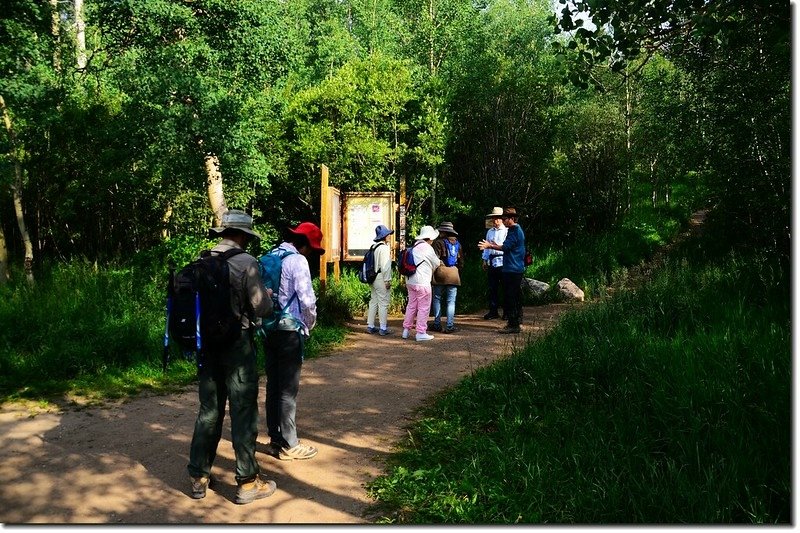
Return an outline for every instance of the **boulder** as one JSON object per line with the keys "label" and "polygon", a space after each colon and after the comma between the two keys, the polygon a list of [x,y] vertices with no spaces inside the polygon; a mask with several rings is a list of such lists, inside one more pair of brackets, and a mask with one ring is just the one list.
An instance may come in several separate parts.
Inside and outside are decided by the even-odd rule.
{"label": "boulder", "polygon": [[532,278],[525,278],[523,277],[521,281],[521,287],[523,291],[527,292],[533,296],[539,298],[543,297],[543,296],[550,288],[549,284],[536,280]]}
{"label": "boulder", "polygon": [[557,284],[558,294],[563,301],[584,301],[584,292],[568,278],[562,278]]}

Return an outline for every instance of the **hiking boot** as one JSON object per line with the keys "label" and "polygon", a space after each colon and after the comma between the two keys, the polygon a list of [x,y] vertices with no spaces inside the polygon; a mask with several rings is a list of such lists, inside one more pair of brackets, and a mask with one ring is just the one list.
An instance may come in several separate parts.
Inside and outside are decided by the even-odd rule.
{"label": "hiking boot", "polygon": [[441,324],[438,324],[434,322],[434,323],[431,324],[428,329],[429,329],[432,331],[440,332],[442,331],[442,327]]}
{"label": "hiking boot", "polygon": [[191,497],[195,499],[201,499],[205,497],[207,488],[211,486],[212,482],[212,478],[203,476],[204,477],[197,478],[190,476],[191,490]]}
{"label": "hiking boot", "polygon": [[444,331],[444,333],[448,334],[457,332],[460,329],[455,326],[454,325],[452,326],[447,326]]}
{"label": "hiking boot", "polygon": [[521,331],[519,326],[511,326],[507,325],[504,327],[497,331],[502,334],[517,334]]}
{"label": "hiking boot", "polygon": [[276,483],[271,480],[262,481],[260,477],[256,477],[253,481],[239,485],[237,491],[235,501],[236,504],[246,504],[258,499],[262,499],[270,496],[276,491]]}
{"label": "hiking boot", "polygon": [[499,318],[500,315],[495,311],[490,311],[483,315],[483,319],[488,320],[492,319]]}
{"label": "hiking boot", "polygon": [[367,333],[370,334],[374,334],[379,332],[378,328],[368,326],[367,329]]}
{"label": "hiking boot", "polygon": [[415,339],[416,337],[416,341],[426,341],[433,340],[434,338],[435,337],[426,333],[417,333]]}
{"label": "hiking boot", "polygon": [[267,445],[265,452],[267,454],[276,458],[279,458],[281,447],[279,444],[272,442],[271,443]]}
{"label": "hiking boot", "polygon": [[387,328],[385,329],[380,329],[378,333],[379,333],[380,336],[386,336],[391,334],[393,332],[389,329]]}
{"label": "hiking boot", "polygon": [[318,452],[316,448],[299,443],[291,448],[281,448],[278,455],[278,459],[286,461],[297,460],[305,460],[310,459],[316,456]]}
{"label": "hiking boot", "polygon": [[409,334],[409,330],[404,328],[401,335],[402,339],[408,339]]}

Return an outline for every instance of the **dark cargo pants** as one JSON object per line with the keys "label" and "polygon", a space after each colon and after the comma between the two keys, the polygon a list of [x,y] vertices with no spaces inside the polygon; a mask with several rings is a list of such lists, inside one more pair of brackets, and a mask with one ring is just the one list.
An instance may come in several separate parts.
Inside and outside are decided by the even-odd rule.
{"label": "dark cargo pants", "polygon": [[255,454],[258,429],[258,377],[255,346],[249,332],[243,331],[242,336],[227,349],[205,355],[205,363],[199,374],[199,393],[200,407],[196,421],[190,451],[190,459],[187,469],[191,477],[206,477],[210,474],[222,432],[226,403],[230,399],[231,432],[236,462],[235,478],[238,484],[252,481],[260,471]]}

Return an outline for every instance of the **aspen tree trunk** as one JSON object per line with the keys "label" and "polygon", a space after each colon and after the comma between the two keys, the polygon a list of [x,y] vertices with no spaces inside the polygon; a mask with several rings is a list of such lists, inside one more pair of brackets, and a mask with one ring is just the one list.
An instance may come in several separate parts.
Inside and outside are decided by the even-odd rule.
{"label": "aspen tree trunk", "polygon": [[24,269],[29,283],[34,282],[33,271],[33,248],[31,239],[25,224],[22,197],[23,175],[22,167],[17,155],[18,149],[16,136],[12,126],[11,119],[8,109],[5,104],[4,98],[0,94],[0,110],[2,111],[3,121],[9,136],[14,154],[14,158],[15,178],[11,187],[14,206],[21,238],[23,242],[25,252]]}
{"label": "aspen tree trunk", "polygon": [[[428,14],[431,26],[430,33],[428,37],[429,41],[429,71],[431,79],[435,76],[437,68],[435,58],[435,36],[436,26],[435,21],[436,17],[435,8],[435,0],[429,0],[428,5]],[[436,221],[437,205],[436,191],[438,186],[438,178],[436,165],[432,167],[431,198],[431,214],[432,220]]]}
{"label": "aspen tree trunk", "polygon": [[216,226],[220,226],[223,213],[228,210],[224,196],[222,175],[219,169],[219,160],[217,156],[213,154],[205,154],[204,163],[207,181],[207,190],[210,206],[214,216]]}
{"label": "aspen tree trunk", "polygon": [[625,187],[626,199],[625,212],[629,212],[631,208],[632,198],[631,170],[632,160],[632,137],[633,115],[632,110],[633,106],[632,99],[632,91],[630,82],[630,78],[626,72],[625,85],[626,99],[625,118],[626,140],[626,182]]}
{"label": "aspen tree trunk", "polygon": [[53,58],[53,67],[56,72],[60,72],[61,68],[60,47],[60,16],[58,6],[58,0],[48,0],[51,8],[51,34],[53,38],[54,45]]}
{"label": "aspen tree trunk", "polygon": [[15,184],[12,186],[13,200],[18,225],[25,252],[24,269],[28,283],[34,283],[33,268],[33,246],[24,219],[22,193],[22,169],[20,163],[16,161],[15,166]]}
{"label": "aspen tree trunk", "polygon": [[77,68],[81,70],[85,68],[87,63],[85,35],[85,25],[83,9],[83,0],[74,0],[75,34],[76,58],[76,62]]}
{"label": "aspen tree trunk", "polygon": [[166,208],[165,212],[162,218],[162,226],[161,237],[165,240],[170,237],[170,233],[168,227],[169,221],[172,215],[173,211],[172,205],[168,204]]}
{"label": "aspen tree trunk", "polygon": [[5,285],[10,278],[8,259],[8,252],[4,232],[0,223],[0,285]]}

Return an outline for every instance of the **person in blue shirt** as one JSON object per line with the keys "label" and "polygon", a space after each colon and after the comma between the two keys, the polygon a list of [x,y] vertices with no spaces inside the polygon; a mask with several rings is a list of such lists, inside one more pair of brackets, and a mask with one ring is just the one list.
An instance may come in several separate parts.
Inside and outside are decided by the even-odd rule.
{"label": "person in blue shirt", "polygon": [[524,262],[525,250],[525,236],[521,226],[517,223],[518,215],[515,207],[504,207],[501,218],[502,222],[508,229],[505,239],[502,244],[485,240],[481,240],[478,245],[480,250],[501,250],[503,254],[503,265],[502,270],[505,299],[503,307],[507,317],[507,325],[498,331],[505,334],[515,334],[520,332],[521,310],[521,283],[525,268]]}

